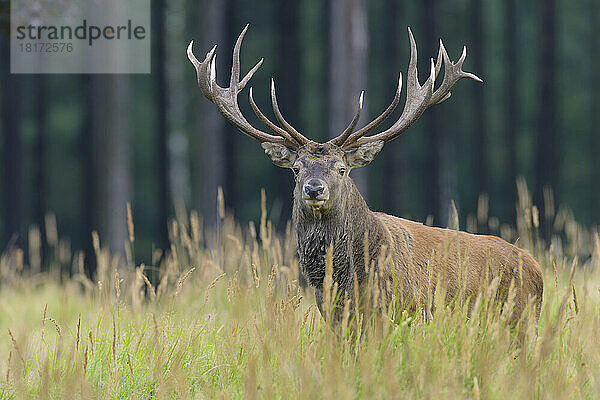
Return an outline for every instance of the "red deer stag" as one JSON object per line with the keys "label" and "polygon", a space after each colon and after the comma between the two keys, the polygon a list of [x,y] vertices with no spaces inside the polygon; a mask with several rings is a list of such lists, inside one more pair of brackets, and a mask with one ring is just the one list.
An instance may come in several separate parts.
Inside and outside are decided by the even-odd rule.
{"label": "red deer stag", "polygon": [[[426,305],[434,282],[443,282],[446,292],[446,300],[459,296],[472,302],[483,286],[496,277],[498,301],[506,301],[511,285],[516,291],[512,320],[518,319],[529,299],[533,299],[537,321],[542,304],[543,282],[542,271],[530,254],[497,237],[478,235],[434,227],[370,210],[349,175],[351,168],[368,165],[380,151],[385,143],[396,138],[414,123],[428,107],[450,98],[452,87],[463,77],[482,82],[477,76],[461,70],[466,54],[466,46],[456,64],[451,61],[441,41],[436,62],[432,58],[429,77],[422,86],[419,82],[417,71],[417,48],[412,33],[408,28],[411,52],[407,76],[407,95],[404,109],[398,120],[386,131],[366,136],[391,115],[400,100],[402,74],[393,101],[383,113],[362,128],[355,130],[361,113],[363,98],[361,94],[356,115],[341,134],[325,143],[312,142],[288,123],[281,114],[276,98],[274,81],[271,82],[271,101],[279,126],[268,119],[256,105],[250,88],[249,101],[258,118],[268,127],[272,134],[254,128],[241,113],[237,97],[263,62],[262,58],[240,81],[240,47],[248,26],[239,35],[235,45],[229,87],[221,87],[216,83],[215,45],[201,63],[193,54],[191,41],[187,49],[188,58],[196,69],[198,84],[204,96],[216,105],[219,112],[243,133],[260,142],[266,154],[276,166],[292,169],[295,179],[293,214],[300,266],[310,285],[314,287],[318,306],[322,308],[327,249],[332,246],[333,282],[337,283],[339,292],[354,301],[357,293],[361,298],[377,289],[380,296],[391,298],[392,290],[399,289],[402,302],[401,307],[413,310]],[[377,281],[369,280],[365,261],[368,257]],[[445,71],[443,79],[436,89],[435,81],[443,65]]]}

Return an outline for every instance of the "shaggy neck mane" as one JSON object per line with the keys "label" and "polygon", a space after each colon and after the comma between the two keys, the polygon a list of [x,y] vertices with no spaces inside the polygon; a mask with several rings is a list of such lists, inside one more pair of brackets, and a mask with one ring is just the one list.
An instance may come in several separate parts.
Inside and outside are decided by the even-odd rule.
{"label": "shaggy neck mane", "polygon": [[293,219],[297,234],[298,252],[303,272],[310,285],[321,291],[325,272],[325,257],[328,246],[333,243],[333,278],[341,290],[351,289],[354,272],[360,284],[365,278],[364,257],[364,244],[365,232],[369,232],[370,251],[376,249],[374,245],[379,239],[375,233],[377,224],[373,215],[351,179],[345,179],[344,195],[338,200],[334,202],[333,208],[322,213],[313,211],[304,205],[303,201],[296,192],[294,196]]}

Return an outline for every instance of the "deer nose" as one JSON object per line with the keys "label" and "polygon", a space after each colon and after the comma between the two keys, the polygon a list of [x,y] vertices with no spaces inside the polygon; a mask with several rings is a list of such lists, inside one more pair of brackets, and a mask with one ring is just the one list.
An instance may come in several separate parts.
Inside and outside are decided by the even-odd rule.
{"label": "deer nose", "polygon": [[312,199],[316,199],[323,195],[325,189],[323,181],[316,179],[311,179],[306,182],[303,188],[304,192],[308,197]]}

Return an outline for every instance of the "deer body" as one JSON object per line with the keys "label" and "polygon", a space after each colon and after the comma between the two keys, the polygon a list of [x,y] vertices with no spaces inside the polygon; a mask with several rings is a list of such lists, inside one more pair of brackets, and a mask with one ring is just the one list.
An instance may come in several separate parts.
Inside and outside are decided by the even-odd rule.
{"label": "deer body", "polygon": [[[475,235],[447,229],[428,227],[421,224],[370,210],[348,174],[352,168],[365,166],[373,160],[386,142],[393,140],[409,128],[427,108],[449,98],[453,87],[460,79],[467,78],[482,82],[476,75],[462,70],[466,54],[466,47],[456,64],[451,61],[441,41],[436,62],[432,58],[429,77],[421,86],[418,79],[416,43],[409,28],[411,54],[407,76],[407,95],[403,113],[388,129],[374,135],[367,135],[391,115],[399,102],[402,85],[402,74],[393,101],[383,113],[362,128],[356,129],[362,109],[363,97],[361,93],[356,114],[345,130],[338,136],[325,143],[317,143],[306,138],[284,119],[278,106],[273,80],[271,86],[271,100],[278,125],[270,121],[255,104],[250,87],[249,99],[254,112],[273,134],[266,133],[252,126],[240,112],[237,97],[262,63],[262,58],[241,80],[239,55],[247,25],[235,43],[229,87],[220,87],[216,81],[215,48],[209,51],[202,63],[195,57],[190,43],[187,50],[188,57],[196,69],[198,84],[205,97],[216,105],[219,112],[243,133],[260,142],[267,156],[278,166],[292,169],[295,179],[293,219],[297,234],[298,253],[301,267],[308,281],[315,289],[317,304],[321,307],[325,274],[325,253],[330,245],[333,249],[333,280],[351,301],[360,303],[365,295],[376,291],[384,300],[391,298],[392,291],[399,290],[403,307],[413,310],[425,305],[428,297],[437,282],[443,284],[448,302],[460,295],[473,301],[482,287],[493,279],[499,280],[497,298],[505,302],[512,284],[517,292],[511,320],[516,321],[530,297],[535,297],[535,311],[538,318],[542,303],[543,283],[541,268],[528,253],[496,237]],[[434,84],[443,66],[445,76],[439,85]],[[369,270],[377,279],[369,279]]]}
{"label": "deer body", "polygon": [[329,211],[317,213],[305,207],[301,193],[294,192],[293,222],[296,229],[299,259],[302,272],[315,291],[317,305],[322,308],[326,250],[330,244],[333,248],[333,281],[337,282],[339,292],[353,301],[354,289],[354,274],[361,294],[374,289],[368,286],[368,268],[365,264],[365,235],[367,239],[369,261],[379,279],[376,283],[380,298],[391,299],[393,290],[400,290],[404,307],[411,311],[427,306],[428,296],[434,291],[437,283],[443,284],[446,294],[446,301],[453,301],[458,294],[473,301],[484,287],[496,276],[500,277],[498,300],[506,301],[512,280],[516,293],[512,320],[516,322],[530,296],[535,298],[535,316],[539,318],[543,288],[543,278],[541,269],[529,253],[497,237],[471,234],[454,230],[426,226],[416,222],[370,210],[352,181],[349,177],[342,190],[345,195]]}

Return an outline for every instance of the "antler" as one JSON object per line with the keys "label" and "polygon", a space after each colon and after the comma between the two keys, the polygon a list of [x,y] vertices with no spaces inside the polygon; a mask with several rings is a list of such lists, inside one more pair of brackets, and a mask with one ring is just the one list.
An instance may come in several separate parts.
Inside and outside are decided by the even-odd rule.
{"label": "antler", "polygon": [[[462,70],[462,66],[466,57],[466,45],[463,49],[462,55],[456,63],[452,63],[441,40],[438,55],[436,62],[431,59],[431,70],[430,75],[423,85],[421,86],[418,80],[417,67],[417,47],[411,29],[407,28],[411,46],[411,54],[407,76],[407,96],[404,109],[399,119],[388,129],[380,133],[370,136],[365,136],[382,122],[393,112],[399,101],[402,82],[402,75],[400,75],[397,91],[393,101],[383,113],[366,126],[350,134],[346,130],[330,142],[346,149],[356,147],[370,142],[381,141],[387,142],[396,138],[415,122],[429,106],[443,102],[451,96],[451,90],[458,81],[463,78],[469,78],[482,83],[480,78],[473,74]],[[445,71],[443,81],[435,91],[435,81],[442,67],[442,59]],[[361,105],[355,119],[357,118],[362,107],[362,95],[361,97]]]}
{"label": "antler", "polygon": [[218,111],[244,134],[260,142],[268,142],[281,143],[292,148],[297,148],[309,141],[289,124],[280,113],[275,96],[274,84],[272,84],[272,99],[274,112],[283,129],[270,122],[257,107],[252,96],[252,87],[249,96],[252,107],[258,117],[276,136],[264,132],[253,127],[242,114],[239,108],[237,96],[262,64],[263,58],[240,80],[240,53],[241,43],[248,28],[247,24],[238,38],[234,47],[231,74],[229,87],[220,87],[216,81],[216,45],[208,52],[203,62],[199,62],[192,51],[193,41],[188,45],[187,54],[190,61],[196,69],[198,84],[204,96],[216,105]]}

